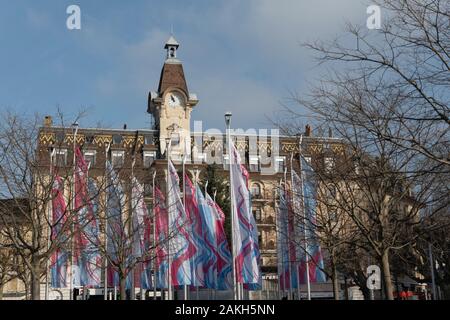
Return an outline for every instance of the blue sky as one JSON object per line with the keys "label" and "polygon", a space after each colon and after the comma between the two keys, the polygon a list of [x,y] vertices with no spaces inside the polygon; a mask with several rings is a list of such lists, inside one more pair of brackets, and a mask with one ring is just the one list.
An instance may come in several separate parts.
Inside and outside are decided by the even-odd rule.
{"label": "blue sky", "polygon": [[[310,52],[300,46],[302,42],[319,39],[326,40],[341,34],[347,21],[365,25],[367,3],[361,0],[276,0],[170,1],[154,1],[134,0],[130,1],[96,0],[75,1],[53,0],[0,0],[0,108],[8,108],[23,113],[55,114],[58,105],[68,120],[81,109],[88,109],[87,115],[81,122],[82,126],[120,127],[126,122],[129,128],[149,128],[149,117],[146,113],[147,93],[156,90],[165,54],[163,47],[173,25],[174,34],[181,45],[177,56],[182,60],[190,92],[196,93],[201,101],[191,115],[194,120],[204,120],[203,128],[222,128],[224,110],[233,111],[233,126],[244,128],[270,128],[267,117],[271,118],[282,109],[281,102],[290,96],[290,91],[307,92],[307,83],[317,80],[326,70],[315,66]],[[81,7],[82,30],[69,31],[66,27],[66,7],[74,3]]]}

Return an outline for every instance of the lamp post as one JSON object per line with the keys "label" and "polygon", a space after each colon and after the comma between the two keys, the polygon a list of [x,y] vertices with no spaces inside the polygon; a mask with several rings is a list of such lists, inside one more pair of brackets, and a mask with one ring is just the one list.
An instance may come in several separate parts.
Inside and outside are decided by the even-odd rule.
{"label": "lamp post", "polygon": [[225,120],[227,133],[226,132],[228,149],[229,173],[230,195],[231,220],[232,220],[231,228],[232,238],[232,261],[233,283],[233,291],[235,301],[240,299],[238,290],[237,285],[237,280],[235,260],[236,256],[236,246],[234,239],[234,235],[236,231],[234,230],[235,224],[235,220],[234,222],[235,216],[234,198],[233,185],[232,168],[231,159],[231,129],[230,129],[232,113],[227,111],[224,116],[225,116]]}

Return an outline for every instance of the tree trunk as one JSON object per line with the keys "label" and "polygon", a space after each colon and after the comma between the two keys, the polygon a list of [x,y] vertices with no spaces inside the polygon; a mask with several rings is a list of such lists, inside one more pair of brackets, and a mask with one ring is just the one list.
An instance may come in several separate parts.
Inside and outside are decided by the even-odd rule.
{"label": "tree trunk", "polygon": [[32,260],[32,265],[33,271],[32,269],[30,273],[31,277],[31,300],[40,300],[40,284],[41,272],[40,261],[36,255],[33,255]]}
{"label": "tree trunk", "polygon": [[393,291],[393,286],[391,276],[389,258],[389,254],[388,250],[383,251],[382,260],[382,266],[383,274],[385,285],[384,287],[387,301],[388,300],[394,300]]}
{"label": "tree trunk", "polygon": [[338,273],[335,264],[333,263],[332,271],[332,275],[333,287],[334,300],[340,300],[340,293],[339,288]]}
{"label": "tree trunk", "polygon": [[125,300],[127,299],[126,294],[126,277],[122,275],[120,275],[119,285],[120,287],[120,300]]}
{"label": "tree trunk", "polygon": [[4,299],[3,298],[3,291],[4,287],[3,283],[1,284],[0,285],[0,300]]}

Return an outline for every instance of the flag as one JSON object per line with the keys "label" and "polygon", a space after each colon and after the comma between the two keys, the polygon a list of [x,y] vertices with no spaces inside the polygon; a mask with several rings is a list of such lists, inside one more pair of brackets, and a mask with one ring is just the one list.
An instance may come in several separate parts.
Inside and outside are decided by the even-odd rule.
{"label": "flag", "polygon": [[144,189],[143,185],[139,183],[134,176],[132,179],[132,194],[131,198],[132,202],[132,224],[133,240],[132,253],[135,258],[140,258],[144,261],[137,263],[135,270],[136,278],[139,282],[138,286],[144,289],[151,289],[151,263],[148,254],[152,244],[151,233],[151,222],[146,204],[144,200]]}
{"label": "flag", "polygon": [[51,238],[52,242],[57,242],[58,246],[51,256],[51,263],[50,267],[51,271],[51,286],[55,288],[64,288],[68,287],[68,280],[67,273],[70,262],[69,261],[69,251],[63,246],[68,243],[68,231],[62,229],[66,226],[67,218],[66,204],[64,196],[64,184],[62,178],[56,175],[52,188],[52,221]]}
{"label": "flag", "polygon": [[154,207],[155,214],[156,252],[156,286],[159,288],[168,288],[168,278],[167,274],[168,270],[168,254],[167,250],[168,244],[168,216],[165,202],[165,198],[163,194],[159,189],[160,188],[155,187],[155,209]]}
{"label": "flag", "polygon": [[79,148],[76,148],[75,161],[76,159],[75,174],[75,182],[74,186],[75,192],[75,213],[74,244],[74,249],[73,260],[74,258],[73,282],[74,286],[83,286],[96,287],[100,286],[101,276],[101,256],[98,249],[99,231],[97,217],[97,205],[93,201],[97,199],[98,193],[93,180],[88,179],[88,166]]}
{"label": "flag", "polygon": [[203,234],[203,226],[196,194],[196,189],[193,185],[187,174],[184,175],[185,193],[186,214],[190,220],[192,240],[196,248],[196,252],[191,261],[191,268],[192,286],[203,287],[205,286],[205,280],[204,267],[206,254],[203,252],[207,250]]}
{"label": "flag", "polygon": [[306,242],[302,248],[306,248],[306,253],[304,249],[300,256],[299,272],[300,282],[302,284],[306,283],[306,262],[308,259],[309,277],[311,283],[317,283],[326,282],[326,277],[323,271],[324,265],[323,258],[315,227],[316,223],[317,191],[317,187],[313,169],[302,157],[301,159],[302,179],[295,174],[294,177],[294,185],[300,185],[303,189],[303,213],[305,216],[306,223],[303,223],[303,226],[301,230],[305,234],[304,238]]}
{"label": "flag", "polygon": [[176,170],[171,161],[169,165],[168,194],[169,204],[168,210],[169,226],[169,253],[171,261],[171,285],[175,286],[190,285],[192,284],[191,273],[191,260],[195,255],[196,249],[189,232],[190,224],[181,200],[178,175]]}
{"label": "flag", "polygon": [[280,188],[279,197],[279,205],[277,209],[277,251],[278,263],[277,265],[279,284],[281,290],[287,290],[292,288],[291,275],[289,264],[290,264],[289,257],[288,225],[288,205],[286,197],[286,193],[284,188]]}
{"label": "flag", "polygon": [[107,274],[108,286],[119,286],[119,277],[117,267],[120,258],[119,255],[123,256],[125,252],[119,252],[126,249],[127,234],[123,224],[123,211],[125,207],[125,195],[119,178],[109,161],[107,161],[106,165],[107,187],[106,185],[107,195],[107,206],[106,210],[107,228],[106,232],[107,250],[108,257],[111,263],[108,263]]}
{"label": "flag", "polygon": [[203,195],[201,189],[197,184],[196,189],[197,197],[201,219],[202,229],[203,233],[204,247],[202,251],[204,261],[203,268],[204,273],[205,277],[205,287],[214,289],[217,288],[217,247],[215,231],[215,220],[210,206]]}
{"label": "flag", "polygon": [[230,249],[226,235],[224,225],[225,227],[225,215],[221,209],[215,201],[207,193],[205,194],[207,203],[210,208],[214,220],[214,224],[215,230],[214,230],[216,245],[216,261],[217,283],[216,290],[227,290],[232,288],[232,259]]}
{"label": "flag", "polygon": [[230,141],[231,149],[231,170],[230,175],[232,176],[233,184],[231,187],[233,192],[232,206],[234,207],[233,214],[234,214],[233,223],[233,243],[235,255],[234,260],[236,272],[236,279],[238,283],[242,283],[246,289],[258,289],[261,284],[261,279],[260,256],[258,240],[258,233],[255,220],[251,210],[251,202],[250,193],[248,187],[248,173],[241,163],[240,156],[233,143]]}

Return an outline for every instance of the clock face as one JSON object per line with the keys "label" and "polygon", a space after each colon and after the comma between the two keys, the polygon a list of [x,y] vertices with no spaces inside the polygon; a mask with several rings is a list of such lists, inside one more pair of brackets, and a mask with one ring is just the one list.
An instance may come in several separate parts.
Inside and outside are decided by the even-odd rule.
{"label": "clock face", "polygon": [[169,92],[167,96],[167,102],[170,107],[175,107],[182,106],[183,102],[183,98],[181,94],[177,92]]}

